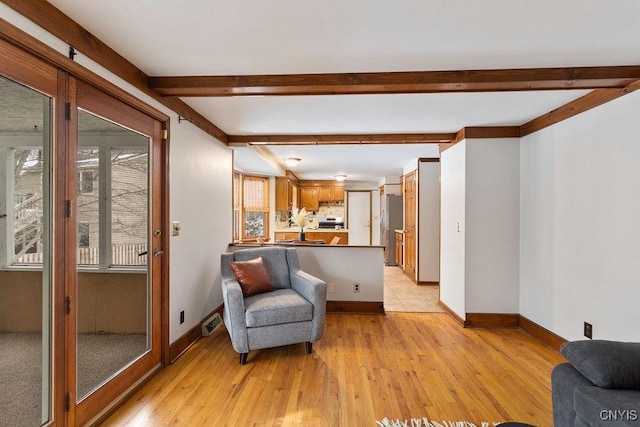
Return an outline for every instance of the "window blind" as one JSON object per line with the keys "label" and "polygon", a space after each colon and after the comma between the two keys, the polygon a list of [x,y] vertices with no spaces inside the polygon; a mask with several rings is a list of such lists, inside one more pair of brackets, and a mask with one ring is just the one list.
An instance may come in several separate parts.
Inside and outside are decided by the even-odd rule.
{"label": "window blind", "polygon": [[245,211],[254,211],[269,212],[269,202],[268,198],[269,194],[268,189],[269,182],[268,178],[247,176],[244,176],[243,195],[243,206]]}

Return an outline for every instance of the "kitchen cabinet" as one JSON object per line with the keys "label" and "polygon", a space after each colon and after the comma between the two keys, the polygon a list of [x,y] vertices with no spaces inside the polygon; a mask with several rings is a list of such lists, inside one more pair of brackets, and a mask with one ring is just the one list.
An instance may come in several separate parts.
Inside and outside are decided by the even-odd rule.
{"label": "kitchen cabinet", "polygon": [[[345,230],[337,230],[335,231],[331,230],[321,231],[305,230],[305,240],[323,240],[325,244],[329,244],[335,236],[340,238],[339,245],[348,245],[348,232]],[[280,240],[297,240],[299,237],[299,232],[283,231],[276,231],[274,235],[276,242]]]}
{"label": "kitchen cabinet", "polygon": [[319,202],[331,202],[344,201],[344,186],[319,186],[319,195],[318,193]]}
{"label": "kitchen cabinet", "polygon": [[276,201],[275,203],[276,207],[276,211],[289,211],[293,207],[295,199],[294,196],[294,186],[290,178],[284,177],[276,177]]}
{"label": "kitchen cabinet", "polygon": [[[300,237],[298,232],[277,232],[277,230],[274,234],[276,244],[279,240],[296,240]],[[305,235],[306,237],[306,232]]]}
{"label": "kitchen cabinet", "polygon": [[395,233],[396,244],[395,245],[395,260],[397,265],[401,267],[403,266],[403,232],[397,231]]}
{"label": "kitchen cabinet", "polygon": [[308,211],[314,212],[319,210],[319,191],[318,187],[310,187],[300,186],[300,208],[304,207]]}
{"label": "kitchen cabinet", "polygon": [[340,237],[339,245],[348,245],[348,232],[342,231],[335,231],[337,232],[328,231],[316,232],[310,231],[305,233],[306,238],[312,240],[324,240],[326,244],[330,244],[331,240],[335,237]]}

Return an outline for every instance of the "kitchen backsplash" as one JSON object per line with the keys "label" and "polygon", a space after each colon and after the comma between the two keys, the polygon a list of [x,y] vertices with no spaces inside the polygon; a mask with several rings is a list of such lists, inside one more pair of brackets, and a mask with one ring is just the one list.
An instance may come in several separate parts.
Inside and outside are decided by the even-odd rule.
{"label": "kitchen backsplash", "polygon": [[334,203],[333,204],[327,203],[320,203],[319,209],[316,215],[319,217],[335,216],[339,216],[344,217],[345,209],[344,204],[338,205]]}
{"label": "kitchen backsplash", "polygon": [[[321,202],[318,211],[308,217],[312,223],[321,217],[345,217],[345,208],[343,203],[329,202]],[[288,219],[289,219],[290,212],[284,211],[278,211],[276,214],[276,229],[280,229],[289,227]]]}

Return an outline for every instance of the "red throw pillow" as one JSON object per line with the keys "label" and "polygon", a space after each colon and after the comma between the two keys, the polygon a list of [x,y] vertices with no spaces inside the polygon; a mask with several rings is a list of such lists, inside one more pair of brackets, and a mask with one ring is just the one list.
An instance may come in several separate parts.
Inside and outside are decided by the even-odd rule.
{"label": "red throw pillow", "polygon": [[252,260],[231,262],[228,263],[235,277],[239,283],[242,289],[244,298],[246,297],[260,293],[267,292],[275,290],[271,282],[261,256]]}

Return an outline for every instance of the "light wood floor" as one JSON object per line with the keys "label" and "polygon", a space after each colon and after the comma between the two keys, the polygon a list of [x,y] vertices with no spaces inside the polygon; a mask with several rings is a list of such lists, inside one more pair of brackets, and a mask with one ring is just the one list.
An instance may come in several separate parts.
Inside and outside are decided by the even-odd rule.
{"label": "light wood floor", "polygon": [[375,421],[385,417],[405,419],[427,417],[439,420],[464,420],[473,422],[515,420],[543,427],[552,426],[551,409],[550,370],[563,360],[559,353],[519,330],[485,330],[460,328],[447,314],[390,313],[385,315],[328,314],[323,339],[314,344],[314,354],[307,355],[303,344],[250,352],[248,363],[240,367],[226,331],[221,327],[211,336],[198,341],[174,364],[164,369],[109,418],[105,425],[132,426],[376,426]]}
{"label": "light wood floor", "polygon": [[439,296],[439,286],[425,285],[418,285],[406,276],[400,267],[396,266],[384,266],[384,305],[385,311],[396,312],[421,312],[425,313],[436,312],[444,312],[438,304]]}

